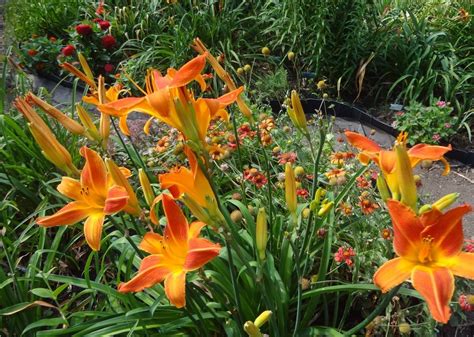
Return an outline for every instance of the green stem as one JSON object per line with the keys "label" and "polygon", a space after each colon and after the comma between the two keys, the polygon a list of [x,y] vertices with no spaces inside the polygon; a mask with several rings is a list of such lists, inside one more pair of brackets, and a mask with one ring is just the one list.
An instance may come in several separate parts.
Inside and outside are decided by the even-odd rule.
{"label": "green stem", "polygon": [[237,309],[237,316],[236,314],[237,323],[239,327],[243,327],[242,323],[243,321],[241,315],[241,305],[239,293],[237,287],[237,279],[235,274],[233,258],[232,250],[231,245],[227,237],[225,239],[228,255],[228,263],[229,271],[231,275],[231,279],[234,295],[236,301]]}
{"label": "green stem", "polygon": [[241,176],[240,185],[241,187],[243,200],[245,205],[247,205],[247,200],[245,191],[244,180],[243,164],[241,152],[239,139],[237,130],[237,126],[235,118],[235,113],[233,113],[232,116],[232,120],[234,132],[235,141],[236,141],[237,150],[237,154],[239,166],[239,169],[242,174]]}
{"label": "green stem", "polygon": [[293,242],[290,239],[289,241],[296,256],[295,257],[296,261],[295,266],[296,266],[297,286],[297,303],[295,323],[293,334],[294,335],[291,336],[296,337],[298,331],[300,319],[301,311],[302,296],[301,277],[302,277],[299,264],[300,264],[299,257],[296,247],[295,247]]}
{"label": "green stem", "polygon": [[400,284],[389,292],[389,293],[384,296],[382,300],[370,314],[361,322],[351,329],[345,332],[343,336],[351,336],[356,333],[362,329],[375,319],[375,317],[382,313],[388,305],[393,297],[394,297],[402,285],[403,284]]}

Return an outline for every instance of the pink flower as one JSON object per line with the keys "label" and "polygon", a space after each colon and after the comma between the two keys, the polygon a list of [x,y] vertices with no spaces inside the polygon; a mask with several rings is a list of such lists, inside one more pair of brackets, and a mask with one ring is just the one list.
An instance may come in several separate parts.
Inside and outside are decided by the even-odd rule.
{"label": "pink flower", "polygon": [[438,134],[434,134],[432,137],[432,140],[436,142],[438,142],[441,138],[442,137]]}
{"label": "pink flower", "polygon": [[289,153],[283,153],[279,155],[278,154],[279,164],[294,163],[296,162],[297,157],[296,153],[292,152],[287,152]]}
{"label": "pink flower", "polygon": [[437,107],[442,108],[446,107],[446,102],[444,101],[438,101],[436,104]]}
{"label": "pink flower", "polygon": [[334,256],[334,260],[338,263],[340,263],[345,262],[349,267],[353,265],[352,257],[356,256],[355,252],[352,247],[339,247],[338,251],[336,252]]}
{"label": "pink flower", "polygon": [[462,311],[469,312],[474,311],[474,305],[470,303],[470,297],[471,299],[473,295],[467,296],[463,294],[459,296],[458,302],[460,306]]}
{"label": "pink flower", "polygon": [[470,253],[474,253],[474,240],[465,240],[466,244],[464,248],[464,251]]}
{"label": "pink flower", "polygon": [[450,123],[446,123],[445,122],[444,127],[449,129],[449,127],[450,129],[452,125]]}

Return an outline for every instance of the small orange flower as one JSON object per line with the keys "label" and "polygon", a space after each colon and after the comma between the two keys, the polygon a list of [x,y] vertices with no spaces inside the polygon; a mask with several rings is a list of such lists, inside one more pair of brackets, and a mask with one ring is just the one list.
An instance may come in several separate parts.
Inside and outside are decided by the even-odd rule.
{"label": "small orange flower", "polygon": [[383,239],[388,240],[390,240],[392,235],[392,233],[390,229],[386,228],[384,229],[383,229],[381,234]]}
{"label": "small orange flower", "polygon": [[170,145],[170,137],[168,136],[163,136],[160,140],[159,139],[155,148],[157,152],[161,153],[165,151]]}
{"label": "small orange flower", "polygon": [[347,216],[351,216],[353,212],[353,207],[347,203],[343,202],[341,202],[339,208],[343,215]]}
{"label": "small orange flower", "polygon": [[213,160],[221,160],[227,157],[229,153],[228,149],[224,146],[220,144],[212,144],[208,146],[208,152]]}
{"label": "small orange flower", "polygon": [[273,117],[270,117],[263,120],[259,123],[259,129],[265,132],[269,132],[274,129],[275,129],[276,126]]}
{"label": "small orange flower", "polygon": [[393,243],[395,252],[398,257],[388,261],[378,269],[374,276],[374,282],[384,293],[410,278],[413,286],[424,298],[433,317],[438,322],[447,323],[451,314],[449,306],[454,290],[454,275],[474,280],[474,254],[462,252],[463,239],[462,217],[473,209],[468,205],[462,205],[443,213],[434,209],[419,216],[409,207],[397,201],[389,199],[387,205],[393,223],[394,237]]}
{"label": "small orange flower", "polygon": [[346,171],[338,168],[335,168],[325,173],[326,176],[329,180],[329,184],[332,185],[341,185],[345,183],[346,181]]}
{"label": "small orange flower", "polygon": [[85,147],[81,147],[80,153],[86,160],[84,168],[82,169],[80,181],[67,177],[63,177],[61,182],[57,188],[60,193],[74,200],[52,215],[38,218],[37,223],[41,226],[48,227],[74,224],[86,218],[84,225],[84,232],[87,243],[94,251],[100,250],[100,243],[103,224],[105,216],[118,212],[126,207],[128,202],[129,196],[125,188],[121,186],[117,186],[107,173],[106,166],[104,162],[96,152]]}
{"label": "small orange flower", "polygon": [[206,225],[202,222],[194,222],[189,225],[187,220],[179,207],[169,195],[162,195],[163,208],[168,222],[165,228],[163,236],[152,232],[146,234],[140,245],[140,249],[151,254],[142,260],[138,274],[128,282],[120,284],[118,288],[119,292],[138,292],[164,281],[165,294],[173,305],[179,308],[186,306],[185,292],[186,274],[200,268],[218,255],[221,249],[220,245],[199,237],[202,228]]}
{"label": "small orange flower", "polygon": [[372,214],[375,210],[379,208],[379,205],[376,203],[371,201],[368,197],[368,193],[364,193],[360,196],[359,197],[359,205],[363,213],[366,215]]}
{"label": "small orange flower", "polygon": [[267,146],[272,144],[273,140],[271,135],[267,132],[262,132],[261,135],[261,141],[263,145],[263,146]]}

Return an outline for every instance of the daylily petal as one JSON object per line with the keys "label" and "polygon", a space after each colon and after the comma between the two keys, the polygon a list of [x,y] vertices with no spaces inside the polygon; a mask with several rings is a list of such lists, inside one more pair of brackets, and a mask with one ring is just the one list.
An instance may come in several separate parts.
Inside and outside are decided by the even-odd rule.
{"label": "daylily petal", "polygon": [[375,142],[366,137],[354,132],[349,131],[345,131],[345,134],[350,144],[359,149],[364,150],[370,152],[379,152],[382,148]]}
{"label": "daylily petal", "polygon": [[89,206],[83,202],[78,201],[72,202],[63,207],[59,211],[52,215],[38,218],[36,222],[40,225],[46,227],[58,226],[63,225],[69,225],[74,224],[80,221],[89,216],[91,210]]}
{"label": "daylily petal", "polygon": [[424,227],[426,227],[435,224],[439,219],[442,215],[442,212],[435,208],[432,208],[432,209],[420,215],[419,218]]}
{"label": "daylily petal", "polygon": [[101,248],[100,247],[102,232],[103,224],[105,216],[103,213],[97,213],[89,216],[86,220],[84,224],[84,232],[85,238],[88,244],[92,250],[97,251]]}
{"label": "daylily petal", "polygon": [[423,238],[429,236],[433,238],[434,249],[437,247],[442,255],[438,257],[450,257],[456,255],[461,251],[464,240],[462,224],[462,217],[473,209],[470,205],[462,205],[445,212],[447,213],[442,214],[438,221],[432,225],[425,228],[421,234]]}
{"label": "daylily petal", "polygon": [[125,116],[132,111],[143,111],[141,110],[136,110],[139,105],[145,101],[145,97],[129,97],[121,99],[109,103],[103,104],[98,106],[99,111],[113,116]]}
{"label": "daylily petal", "polygon": [[196,221],[192,223],[191,222],[188,233],[189,239],[193,239],[198,237],[200,235],[201,229],[207,225],[203,222],[199,221]]}
{"label": "daylily petal", "polygon": [[461,252],[458,256],[454,257],[454,263],[450,267],[450,269],[454,275],[474,280],[474,253]]}
{"label": "daylily petal", "polygon": [[159,234],[151,232],[149,232],[145,234],[145,235],[139,246],[140,249],[148,253],[153,254],[162,254],[163,252],[163,237]]}
{"label": "daylily petal", "polygon": [[215,244],[206,239],[202,238],[196,238],[189,241],[189,248],[184,265],[184,270],[191,271],[197,269],[201,267],[219,254],[221,248],[219,244]]}
{"label": "daylily petal", "polygon": [[159,265],[163,263],[163,256],[161,255],[151,255],[144,258],[143,259],[140,265],[139,272],[143,272],[148,269],[151,268],[155,268],[161,266]]}
{"label": "daylily petal", "polygon": [[62,177],[61,183],[57,186],[57,190],[62,194],[73,200],[79,200],[83,199],[83,195],[81,193],[81,185],[79,181],[75,179],[68,177]]}
{"label": "daylily petal", "polygon": [[195,78],[195,80],[199,83],[200,87],[200,89],[202,92],[206,91],[207,87],[207,85],[202,75],[200,74],[198,74]]}
{"label": "daylily petal", "polygon": [[170,270],[164,266],[157,266],[155,267],[151,267],[138,273],[136,276],[129,281],[125,283],[121,283],[118,287],[118,292],[138,292],[143,290],[163,281],[170,272]]}
{"label": "daylily petal", "polygon": [[411,163],[415,166],[419,161],[424,160],[439,160],[448,152],[452,150],[451,145],[446,146],[438,146],[423,144],[417,144],[408,150],[409,156],[417,160]]}
{"label": "daylily petal", "polygon": [[112,214],[117,212],[123,209],[127,204],[129,197],[127,192],[125,188],[121,186],[114,186],[109,189],[105,202],[104,211],[105,214]]}
{"label": "daylily petal", "polygon": [[196,118],[198,126],[198,131],[200,139],[204,140],[205,139],[210,122],[211,118],[211,113],[206,103],[202,101],[198,101],[194,106],[195,110]]}
{"label": "daylily petal", "polygon": [[186,272],[174,272],[176,273],[171,273],[166,277],[165,282],[165,291],[166,295],[172,304],[176,306],[177,308],[181,308],[185,306],[186,302],[185,297],[185,282]]}
{"label": "daylily petal", "polygon": [[415,264],[405,259],[401,258],[396,258],[386,262],[378,269],[374,275],[374,281],[375,285],[379,287],[384,293],[406,280],[410,277],[413,267],[414,269]]}
{"label": "daylily petal", "polygon": [[384,172],[388,174],[392,173],[395,169],[396,159],[396,155],[394,151],[390,151],[382,150],[380,151],[379,160],[379,165]]}
{"label": "daylily petal", "polygon": [[424,228],[420,221],[411,208],[397,201],[389,199],[387,202],[388,209],[393,222],[394,236],[394,249],[397,255],[404,257],[412,256],[417,260],[417,251],[421,241],[420,234]]}
{"label": "daylily petal", "polygon": [[128,115],[123,116],[119,117],[119,127],[122,132],[123,133],[128,136],[130,136],[130,131],[128,127],[127,120]]}
{"label": "daylily petal", "polygon": [[225,107],[226,106],[231,104],[235,102],[239,96],[244,90],[244,87],[242,86],[238,88],[229,92],[226,94],[221,96],[216,99],[219,103]]}
{"label": "daylily petal", "polygon": [[165,228],[164,233],[166,244],[170,244],[178,246],[186,245],[187,249],[188,232],[188,228],[189,228],[187,220],[182,211],[172,197],[166,194],[163,194],[162,202],[164,211],[167,219],[168,219],[168,223]]}
{"label": "daylily petal", "polygon": [[145,134],[149,135],[150,133],[150,128],[152,123],[155,118],[154,117],[150,117],[146,122],[144,126],[144,130]]}
{"label": "daylily petal", "polygon": [[203,54],[196,57],[181,67],[174,75],[170,87],[180,87],[184,86],[193,80],[201,73],[204,68],[206,61],[207,54]]}
{"label": "daylily petal", "polygon": [[101,157],[94,151],[84,146],[80,149],[80,154],[84,157],[86,161],[81,173],[81,185],[85,186],[91,189],[99,195],[106,195],[107,176],[106,167]]}
{"label": "daylily petal", "polygon": [[157,113],[159,115],[163,117],[167,117],[170,113],[171,105],[170,100],[171,102],[171,97],[168,89],[163,89],[154,92],[146,96],[147,100],[149,104]]}
{"label": "daylily petal", "polygon": [[426,268],[428,267],[417,266],[413,271],[411,278],[414,287],[423,297],[426,301],[432,316],[436,321],[443,323],[447,323],[451,314],[449,306],[454,290],[454,278],[452,273],[446,268]]}

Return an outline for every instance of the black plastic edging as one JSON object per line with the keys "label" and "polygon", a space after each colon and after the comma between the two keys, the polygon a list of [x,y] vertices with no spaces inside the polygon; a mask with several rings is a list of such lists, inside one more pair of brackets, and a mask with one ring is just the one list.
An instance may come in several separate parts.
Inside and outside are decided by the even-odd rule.
{"label": "black plastic edging", "polygon": [[[301,101],[304,111],[309,114],[321,109],[336,117],[349,118],[357,121],[380,129],[393,136],[397,136],[399,132],[390,125],[378,119],[360,108],[341,102],[326,100],[324,101],[317,98],[308,98]],[[462,149],[454,149],[447,153],[446,157],[456,160],[466,165],[474,167],[474,152],[467,151]],[[281,104],[276,101],[270,101],[269,103],[274,113],[279,113],[283,110]]]}

